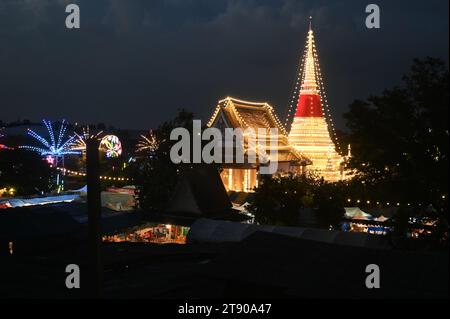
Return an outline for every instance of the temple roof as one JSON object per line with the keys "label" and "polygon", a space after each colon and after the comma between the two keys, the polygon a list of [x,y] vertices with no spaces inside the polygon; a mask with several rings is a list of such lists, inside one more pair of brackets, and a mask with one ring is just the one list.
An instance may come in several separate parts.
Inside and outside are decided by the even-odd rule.
{"label": "temple roof", "polygon": [[[215,127],[222,130],[225,128],[242,128],[243,130],[251,128],[256,131],[262,128],[268,131],[274,128],[278,129],[279,134],[278,147],[278,161],[283,162],[287,161],[304,162],[308,163],[311,162],[292,146],[288,142],[287,132],[276,115],[272,106],[267,103],[258,103],[240,100],[234,98],[228,97],[219,102],[208,124],[208,127]],[[267,135],[267,145],[269,145],[269,138]]]}
{"label": "temple roof", "polygon": [[230,97],[220,100],[214,113],[208,124],[209,127],[214,123],[220,110],[223,110],[228,116],[230,127],[235,128],[264,128],[268,129],[272,128],[276,128],[285,135],[287,134],[285,129],[274,112],[272,106],[267,103],[250,102]]}

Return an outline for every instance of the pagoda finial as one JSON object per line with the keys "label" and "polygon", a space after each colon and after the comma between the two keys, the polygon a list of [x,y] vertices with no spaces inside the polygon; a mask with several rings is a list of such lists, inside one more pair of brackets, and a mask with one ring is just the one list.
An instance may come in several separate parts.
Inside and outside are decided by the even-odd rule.
{"label": "pagoda finial", "polygon": [[303,73],[303,81],[301,87],[301,93],[318,93],[318,87],[316,79],[316,72],[314,50],[314,37],[312,29],[311,22],[312,17],[310,17],[310,29],[308,33],[306,46],[306,50],[304,58],[305,59]]}
{"label": "pagoda finial", "polygon": [[312,31],[312,16],[310,16],[309,19],[309,31]]}

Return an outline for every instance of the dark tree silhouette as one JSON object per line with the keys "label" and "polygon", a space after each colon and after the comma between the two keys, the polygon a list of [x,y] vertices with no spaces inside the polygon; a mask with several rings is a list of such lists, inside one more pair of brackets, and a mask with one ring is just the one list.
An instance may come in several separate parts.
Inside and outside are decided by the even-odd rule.
{"label": "dark tree silhouette", "polygon": [[435,207],[443,207],[442,198],[447,196],[449,171],[448,153],[449,149],[448,113],[449,109],[449,75],[448,70],[442,61],[430,57],[423,60],[415,60],[410,72],[404,78],[404,86],[387,90],[380,96],[370,98],[366,101],[355,101],[350,107],[350,111],[344,115],[349,131],[346,140],[352,145],[353,155],[349,165],[357,170],[357,178],[366,183],[374,197],[404,203],[431,205]]}
{"label": "dark tree silhouette", "polygon": [[133,173],[135,182],[137,189],[137,200],[140,207],[144,210],[162,212],[166,206],[169,200],[177,181],[182,166],[174,164],[170,158],[170,150],[172,146],[176,141],[170,141],[170,134],[174,128],[182,127],[192,131],[193,114],[182,109],[175,119],[164,123],[157,128],[154,133],[158,142],[159,146],[152,156],[139,157],[133,167]]}
{"label": "dark tree silhouette", "polygon": [[25,151],[17,150],[6,150],[1,152],[0,157],[0,188],[7,187],[14,187],[17,191],[16,195],[30,195],[45,193],[52,189],[52,174],[55,173],[43,159],[39,155]]}
{"label": "dark tree silhouette", "polygon": [[254,201],[250,208],[255,217],[256,222],[263,224],[273,225],[294,226],[299,224],[301,209],[306,208],[310,208],[313,212],[316,227],[329,229],[331,225],[334,227],[340,224],[344,215],[343,184],[339,183],[327,183],[320,179],[310,176],[297,176],[290,175],[281,177],[264,177],[259,187],[255,189]]}

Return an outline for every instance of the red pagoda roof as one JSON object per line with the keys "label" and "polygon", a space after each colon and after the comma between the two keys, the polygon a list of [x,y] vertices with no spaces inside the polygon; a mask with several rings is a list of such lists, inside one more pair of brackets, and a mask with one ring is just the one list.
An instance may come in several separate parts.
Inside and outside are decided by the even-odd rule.
{"label": "red pagoda roof", "polygon": [[319,94],[300,94],[296,112],[295,117],[323,117],[321,98]]}

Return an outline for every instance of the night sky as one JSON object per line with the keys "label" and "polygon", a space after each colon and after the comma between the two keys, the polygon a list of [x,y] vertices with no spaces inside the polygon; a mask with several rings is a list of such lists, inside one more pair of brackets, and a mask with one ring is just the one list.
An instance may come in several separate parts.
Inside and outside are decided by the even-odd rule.
{"label": "night sky", "polygon": [[[342,114],[355,98],[364,98],[400,83],[402,75],[408,70],[414,57],[434,56],[448,61],[448,0],[394,1],[305,1],[283,0],[272,1],[224,0],[71,0],[0,0],[0,119],[6,122],[27,119],[38,121],[43,117],[55,120],[61,118],[80,123],[104,123],[122,128],[144,129],[156,126],[161,122],[174,117],[178,109],[183,107],[194,112],[197,118],[205,120],[210,116],[219,99],[230,96],[257,101],[266,101],[273,105],[282,119],[285,115],[300,52],[304,47],[309,18],[312,14],[319,57],[332,111],[339,127],[343,127]],[[370,30],[365,27],[365,5],[376,2],[381,8],[381,30]],[[65,29],[66,3],[78,3],[81,10],[81,30]]]}

